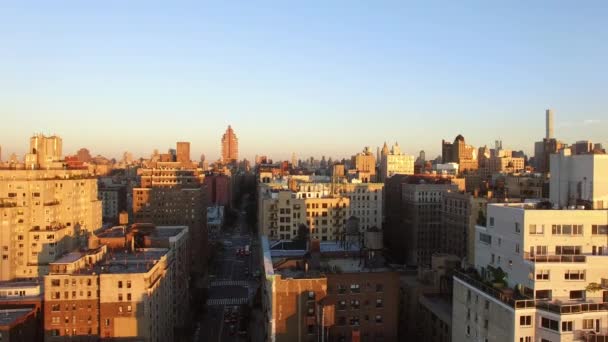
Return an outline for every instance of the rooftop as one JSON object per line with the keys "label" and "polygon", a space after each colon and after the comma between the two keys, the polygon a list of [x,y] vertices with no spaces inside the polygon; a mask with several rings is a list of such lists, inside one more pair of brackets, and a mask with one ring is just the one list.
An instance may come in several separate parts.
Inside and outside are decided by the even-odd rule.
{"label": "rooftop", "polygon": [[124,237],[126,228],[125,226],[116,226],[102,231],[96,234],[97,237],[102,238],[107,238]]}
{"label": "rooftop", "polygon": [[71,252],[64,255],[58,259],[52,262],[52,264],[71,264],[77,261],[85,255],[85,253],[81,252]]}
{"label": "rooftop", "polygon": [[103,262],[98,263],[91,269],[86,271],[109,274],[118,273],[145,273],[152,269],[155,264],[170,250],[166,249],[142,249],[137,251],[134,253],[128,253],[108,254]]}
{"label": "rooftop", "polygon": [[[113,273],[146,273],[165,255],[169,252],[169,249],[161,248],[147,248],[145,249],[138,249],[133,252],[126,251],[118,253],[113,253],[109,252],[103,256],[102,260],[92,265],[87,264],[70,273],[73,274],[85,275],[90,274]],[[51,263],[51,265],[71,264],[76,262],[88,255],[98,253],[103,246],[95,250],[89,250],[85,252],[73,252],[66,254],[57,260]],[[54,274],[60,274],[63,272],[59,271]]]}
{"label": "rooftop", "polygon": [[448,322],[450,325],[452,321],[452,302],[451,298],[447,295],[433,294],[427,294],[419,297],[419,302],[440,318],[444,322]]}
{"label": "rooftop", "polygon": [[13,324],[17,321],[21,319],[26,317],[29,313],[35,310],[34,308],[26,308],[22,309],[0,309],[0,326],[8,326]]}
{"label": "rooftop", "polygon": [[580,202],[582,204],[563,207],[546,200],[527,200],[523,203],[493,203],[488,205],[495,206],[506,207],[515,209],[528,210],[592,210],[592,207],[588,204]]}
{"label": "rooftop", "polygon": [[0,289],[19,288],[36,287],[40,287],[41,285],[42,284],[36,281],[26,280],[20,281],[22,280],[16,280],[14,281],[4,281],[0,282]]}

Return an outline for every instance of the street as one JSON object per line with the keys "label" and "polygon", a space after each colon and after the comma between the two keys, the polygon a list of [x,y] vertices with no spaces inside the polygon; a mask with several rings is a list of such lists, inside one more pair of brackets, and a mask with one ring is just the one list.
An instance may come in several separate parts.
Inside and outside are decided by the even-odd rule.
{"label": "street", "polygon": [[[214,242],[220,242],[223,248],[217,252],[214,263],[211,267],[208,294],[205,311],[193,341],[257,341],[262,339],[253,336],[262,336],[259,332],[254,330],[260,330],[259,324],[252,324],[251,307],[254,296],[260,285],[259,277],[254,277],[255,272],[259,272],[259,263],[257,259],[257,244],[246,224],[243,213],[239,213],[237,222],[234,227],[227,229],[216,236]],[[245,246],[250,246],[249,253],[236,253],[240,250],[244,252]]]}

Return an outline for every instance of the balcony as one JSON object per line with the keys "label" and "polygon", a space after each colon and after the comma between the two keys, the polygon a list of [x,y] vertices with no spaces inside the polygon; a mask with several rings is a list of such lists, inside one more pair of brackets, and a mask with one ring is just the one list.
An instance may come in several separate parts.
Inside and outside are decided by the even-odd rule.
{"label": "balcony", "polygon": [[588,330],[578,330],[574,332],[574,339],[577,340],[581,340],[587,342],[608,342],[608,335],[607,333],[603,331],[598,333],[594,331]]}
{"label": "balcony", "polygon": [[542,255],[532,254],[528,252],[524,252],[524,259],[532,262],[539,263],[586,263],[586,255],[579,254],[569,255],[546,254]]}
{"label": "balcony", "polygon": [[535,308],[558,314],[575,314],[587,312],[593,312],[608,311],[608,302],[594,302],[588,301],[566,300],[562,301],[558,300],[547,300],[527,298],[521,295],[514,293],[505,292],[488,285],[481,281],[461,272],[455,272],[454,277],[462,281],[493,298],[498,300],[508,305],[516,310],[518,309]]}

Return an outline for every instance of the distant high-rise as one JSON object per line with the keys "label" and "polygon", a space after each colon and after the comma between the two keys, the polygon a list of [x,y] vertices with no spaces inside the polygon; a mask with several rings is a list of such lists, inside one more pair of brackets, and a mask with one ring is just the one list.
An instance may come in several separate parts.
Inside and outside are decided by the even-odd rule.
{"label": "distant high-rise", "polygon": [[42,134],[38,134],[30,138],[30,148],[26,157],[26,164],[28,169],[46,169],[52,167],[53,162],[61,161],[62,157],[62,139],[58,136],[51,136],[47,137]]}
{"label": "distant high-rise", "polygon": [[553,116],[553,112],[551,109],[547,109],[546,112],[546,139],[553,139],[554,135]]}
{"label": "distant high-rise", "polygon": [[234,162],[238,160],[238,140],[233,130],[230,125],[229,125],[225,133],[222,138],[222,161],[225,163],[229,163]]}
{"label": "distant high-rise", "polygon": [[189,163],[190,161],[190,143],[188,142],[177,142],[176,160],[177,162],[184,163]]}

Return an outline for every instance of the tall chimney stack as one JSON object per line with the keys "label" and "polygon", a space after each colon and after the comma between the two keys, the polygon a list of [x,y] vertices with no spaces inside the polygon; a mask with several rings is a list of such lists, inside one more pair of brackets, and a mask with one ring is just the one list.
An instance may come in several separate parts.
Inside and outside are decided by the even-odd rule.
{"label": "tall chimney stack", "polygon": [[550,139],[554,138],[553,114],[553,112],[551,109],[547,109],[546,112],[546,139]]}

